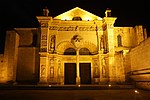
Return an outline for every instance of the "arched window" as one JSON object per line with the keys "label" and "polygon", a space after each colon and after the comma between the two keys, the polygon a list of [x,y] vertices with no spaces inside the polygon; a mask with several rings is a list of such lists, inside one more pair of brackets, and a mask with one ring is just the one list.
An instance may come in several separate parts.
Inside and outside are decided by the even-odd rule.
{"label": "arched window", "polygon": [[81,17],[73,17],[73,19],[71,20],[77,21],[81,21],[82,20]]}
{"label": "arched window", "polygon": [[64,55],[76,55],[76,50],[72,48],[67,48],[64,53]]}
{"label": "arched window", "polygon": [[79,55],[91,55],[90,51],[86,48],[81,48],[79,51]]}
{"label": "arched window", "polygon": [[117,38],[118,43],[118,47],[122,46],[122,39],[121,35],[118,35]]}

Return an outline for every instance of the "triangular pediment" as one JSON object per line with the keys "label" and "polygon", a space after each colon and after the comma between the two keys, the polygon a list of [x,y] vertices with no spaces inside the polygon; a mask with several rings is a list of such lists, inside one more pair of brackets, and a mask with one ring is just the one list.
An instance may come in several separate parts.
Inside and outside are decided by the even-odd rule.
{"label": "triangular pediment", "polygon": [[80,17],[82,20],[102,20],[102,18],[91,13],[78,7],[76,7],[72,9],[59,15],[55,17],[54,18],[54,19],[67,20],[71,20],[76,17]]}

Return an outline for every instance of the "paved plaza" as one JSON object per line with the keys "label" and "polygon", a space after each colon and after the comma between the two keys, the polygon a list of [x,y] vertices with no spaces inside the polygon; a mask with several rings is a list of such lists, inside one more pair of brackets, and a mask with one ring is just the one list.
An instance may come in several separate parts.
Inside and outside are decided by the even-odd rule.
{"label": "paved plaza", "polygon": [[80,87],[72,88],[74,87],[66,88],[68,87],[62,88],[61,87],[57,88],[55,86],[55,90],[54,88],[50,89],[51,88],[49,85],[49,88],[45,87],[46,88],[40,88],[36,89],[32,88],[28,89],[22,88],[18,89],[16,88],[12,89],[6,88],[0,89],[0,100],[150,100],[150,91],[134,89],[132,88],[130,89],[120,88],[121,89],[117,88],[108,89],[106,88],[100,89],[98,86],[96,90],[96,87],[93,88],[85,87],[84,88]]}

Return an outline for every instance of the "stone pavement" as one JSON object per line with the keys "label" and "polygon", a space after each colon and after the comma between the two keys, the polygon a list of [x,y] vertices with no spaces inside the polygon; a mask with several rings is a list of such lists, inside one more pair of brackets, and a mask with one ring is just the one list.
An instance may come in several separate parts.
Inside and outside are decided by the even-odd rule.
{"label": "stone pavement", "polygon": [[150,91],[139,90],[135,91],[134,89],[128,89],[106,90],[73,90],[47,90],[43,89],[39,90],[27,90],[29,89],[24,90],[20,90],[14,89],[16,90],[0,90],[0,100],[150,100]]}
{"label": "stone pavement", "polygon": [[0,100],[150,100],[150,91],[135,89],[135,87],[131,85],[67,85],[63,86],[51,85],[42,86],[36,85],[17,85],[13,86],[9,85],[0,85]]}

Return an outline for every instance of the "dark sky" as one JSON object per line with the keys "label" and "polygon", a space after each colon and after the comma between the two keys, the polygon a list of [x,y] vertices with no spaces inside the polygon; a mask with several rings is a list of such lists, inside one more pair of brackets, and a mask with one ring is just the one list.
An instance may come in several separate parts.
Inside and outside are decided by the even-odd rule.
{"label": "dark sky", "polygon": [[42,15],[42,9],[46,7],[46,5],[50,12],[49,15],[53,17],[54,17],[73,8],[78,6],[79,7],[92,13],[98,16],[103,18],[105,13],[105,10],[108,8],[112,10],[112,16],[117,18],[115,25],[116,26],[129,26],[142,25],[147,28],[149,35],[150,33],[150,0],[0,0],[0,52],[4,51],[3,50],[4,45],[5,31],[13,28],[20,27],[38,27],[38,22],[36,18],[36,16]]}

